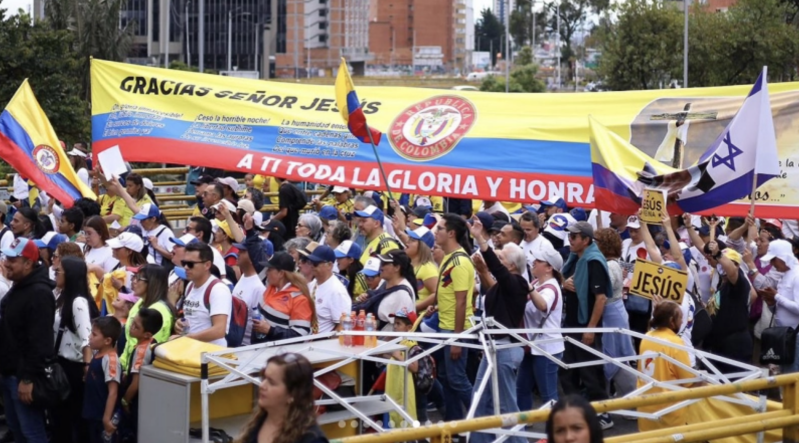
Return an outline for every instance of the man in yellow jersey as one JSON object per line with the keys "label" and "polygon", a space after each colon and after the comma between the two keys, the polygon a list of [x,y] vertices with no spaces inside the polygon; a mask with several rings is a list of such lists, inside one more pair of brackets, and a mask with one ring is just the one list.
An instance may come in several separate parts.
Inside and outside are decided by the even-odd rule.
{"label": "man in yellow jersey", "polygon": [[333,196],[323,201],[315,199],[313,204],[317,212],[320,211],[323,206],[327,205],[335,207],[338,213],[338,219],[347,223],[351,218],[354,210],[354,205],[353,201],[350,197],[350,189],[343,186],[334,186],[330,192]]}
{"label": "man in yellow jersey", "polygon": [[[192,216],[204,216],[207,212],[203,199],[203,195],[208,185],[214,181],[214,177],[205,174],[200,176],[197,180],[191,182],[191,184],[195,186],[195,195],[197,202],[195,206],[193,211]],[[124,223],[123,226],[127,226]]]}
{"label": "man in yellow jersey", "polygon": [[402,249],[398,242],[383,230],[383,224],[385,219],[383,211],[375,206],[371,205],[360,211],[354,213],[359,232],[365,237],[365,247],[360,259],[361,263],[365,265],[369,258],[386,252],[395,249]]}
{"label": "man in yellow jersey", "polygon": [[[446,253],[441,262],[437,290],[437,296],[439,320],[439,327],[442,333],[459,333],[472,326],[469,318],[473,315],[472,301],[475,281],[475,268],[465,247],[468,245],[468,230],[466,221],[460,215],[444,214],[438,222],[435,229],[435,243]],[[472,385],[467,376],[466,370],[468,349],[452,345],[444,347],[444,356],[437,364],[438,377],[444,388],[446,407],[445,421],[463,419],[471,403]]]}

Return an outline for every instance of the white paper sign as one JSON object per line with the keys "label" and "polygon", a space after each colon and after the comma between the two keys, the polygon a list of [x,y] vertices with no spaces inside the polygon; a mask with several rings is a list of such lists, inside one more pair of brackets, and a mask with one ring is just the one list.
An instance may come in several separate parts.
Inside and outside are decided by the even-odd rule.
{"label": "white paper sign", "polygon": [[107,180],[110,180],[115,177],[119,177],[128,172],[128,170],[122,156],[118,145],[115,146],[103,151],[98,154],[98,160],[103,171],[104,175]]}

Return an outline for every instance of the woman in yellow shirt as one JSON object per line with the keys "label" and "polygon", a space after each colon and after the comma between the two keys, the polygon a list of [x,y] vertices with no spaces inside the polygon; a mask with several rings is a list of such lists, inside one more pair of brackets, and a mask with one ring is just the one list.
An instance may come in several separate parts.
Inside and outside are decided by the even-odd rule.
{"label": "woman in yellow shirt", "polygon": [[418,301],[422,301],[433,295],[436,290],[438,278],[438,268],[433,259],[432,248],[435,244],[435,238],[432,232],[427,228],[423,226],[412,230],[406,227],[406,233],[408,238],[406,251],[411,260],[417,282],[418,297]]}
{"label": "woman in yellow shirt", "polygon": [[106,187],[109,188],[113,187],[116,194],[123,200],[125,204],[119,205],[115,205],[113,213],[120,216],[119,222],[124,228],[128,225],[132,216],[140,212],[143,206],[148,203],[152,204],[153,202],[144,186],[143,178],[139,175],[135,173],[129,173],[125,180],[127,184],[123,188],[117,179],[113,179],[107,182]]}
{"label": "woman in yellow shirt", "polygon": [[[640,346],[640,354],[643,358],[638,360],[638,370],[658,381],[666,382],[694,378],[694,374],[688,370],[690,363],[688,352],[675,347],[644,339]],[[684,346],[683,340],[677,334],[682,324],[682,312],[679,305],[671,301],[662,301],[656,304],[650,324],[652,330],[645,335],[679,346]],[[641,418],[637,419],[640,432],[687,424],[684,415],[685,407],[663,416],[657,421]],[[638,408],[639,412],[653,413],[671,406],[671,404],[656,405]],[[663,388],[653,387],[646,392],[646,395],[667,391]],[[638,389],[647,384],[646,380],[638,378]],[[661,357],[660,355],[667,356],[681,364],[674,363],[670,360]]]}

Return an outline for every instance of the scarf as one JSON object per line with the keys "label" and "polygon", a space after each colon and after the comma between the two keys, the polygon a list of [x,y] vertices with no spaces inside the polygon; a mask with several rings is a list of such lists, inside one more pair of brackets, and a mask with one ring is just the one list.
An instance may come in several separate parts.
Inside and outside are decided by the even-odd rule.
{"label": "scarf", "polygon": [[590,319],[590,314],[588,308],[589,282],[588,267],[589,261],[599,261],[607,277],[607,286],[605,290],[605,295],[609,297],[613,294],[606,260],[594,242],[586,248],[581,257],[572,252],[563,268],[564,276],[574,270],[573,274],[574,284],[578,300],[578,324],[587,324]]}

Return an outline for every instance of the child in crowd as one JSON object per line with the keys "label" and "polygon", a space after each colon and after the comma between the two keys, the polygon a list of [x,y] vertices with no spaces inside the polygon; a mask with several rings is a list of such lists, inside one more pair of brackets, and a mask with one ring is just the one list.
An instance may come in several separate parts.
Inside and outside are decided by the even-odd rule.
{"label": "child in crowd", "polygon": [[126,427],[135,437],[138,420],[138,399],[139,373],[143,365],[151,362],[151,346],[154,342],[153,336],[161,329],[163,321],[160,313],[154,309],[144,308],[139,311],[137,316],[131,320],[130,337],[137,339],[138,343],[132,357],[129,361],[126,373],[124,395],[122,399],[122,406],[126,414]]}
{"label": "child in crowd", "polygon": [[120,292],[111,304],[114,308],[114,313],[110,314],[119,321],[122,327],[122,331],[117,341],[117,353],[122,354],[126,344],[125,326],[128,319],[129,313],[133,306],[140,299],[132,293],[126,293]]}
{"label": "child in crowd", "polygon": [[82,417],[87,421],[89,430],[89,443],[101,443],[104,435],[114,435],[116,431],[118,420],[114,413],[118,403],[118,390],[120,382],[121,368],[115,348],[116,339],[120,336],[122,327],[119,321],[113,317],[107,316],[96,318],[92,323],[92,330],[89,339],[89,346],[95,353],[89,366],[85,377],[84,398]]}
{"label": "child in crowd", "polygon": [[[417,375],[419,368],[419,361],[409,364],[407,373],[399,365],[387,365],[386,384],[386,394],[400,404],[406,404],[408,413],[416,421],[418,414],[416,403],[416,392],[415,388]],[[389,316],[393,319],[394,332],[410,332],[417,317],[416,312],[408,312],[405,308]],[[405,354],[407,353],[407,358],[411,358],[423,351],[415,341],[406,338],[400,343],[408,348],[407,351],[395,351],[391,355],[392,359],[400,361],[406,360]],[[411,427],[398,413],[393,412],[390,415],[390,428]],[[403,377],[406,373],[411,379],[403,381]],[[405,403],[403,398],[406,392],[408,396],[407,403]]]}

